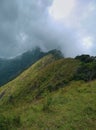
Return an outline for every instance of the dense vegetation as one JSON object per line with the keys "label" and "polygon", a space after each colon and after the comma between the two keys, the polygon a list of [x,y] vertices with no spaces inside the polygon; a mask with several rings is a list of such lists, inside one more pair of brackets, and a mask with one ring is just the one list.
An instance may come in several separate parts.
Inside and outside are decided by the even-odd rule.
{"label": "dense vegetation", "polygon": [[80,55],[82,56],[78,56],[74,59],[77,59],[81,61],[81,64],[77,71],[77,72],[74,78],[77,80],[91,81],[95,79],[96,79],[96,57],[95,57],[88,55]]}
{"label": "dense vegetation", "polygon": [[[82,69],[84,63],[84,65],[90,64],[94,62],[95,65],[95,59],[91,61],[86,62],[82,60],[81,59],[82,56],[86,57],[85,55],[79,56],[74,59],[70,58],[62,58],[61,54],[60,52],[55,50],[55,51],[50,52],[44,57],[31,66],[31,67],[22,73],[22,74],[12,81],[5,85],[0,88],[0,130],[56,130],[96,130],[96,81],[87,82],[87,83],[84,81],[89,81],[79,77],[79,74],[81,73],[85,74],[85,69],[86,68]],[[82,70],[79,73],[80,68],[81,69]],[[77,76],[79,78],[76,78],[76,74]],[[88,70],[86,71],[89,71],[89,67]]]}

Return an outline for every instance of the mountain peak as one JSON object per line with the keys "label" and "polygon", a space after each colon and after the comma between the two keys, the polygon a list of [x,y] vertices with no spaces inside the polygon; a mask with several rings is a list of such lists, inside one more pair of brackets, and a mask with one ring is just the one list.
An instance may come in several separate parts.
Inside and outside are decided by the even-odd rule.
{"label": "mountain peak", "polygon": [[63,58],[63,55],[61,51],[56,49],[52,50],[51,50],[47,53],[50,54],[51,53],[52,54],[57,58],[55,59],[62,58]]}

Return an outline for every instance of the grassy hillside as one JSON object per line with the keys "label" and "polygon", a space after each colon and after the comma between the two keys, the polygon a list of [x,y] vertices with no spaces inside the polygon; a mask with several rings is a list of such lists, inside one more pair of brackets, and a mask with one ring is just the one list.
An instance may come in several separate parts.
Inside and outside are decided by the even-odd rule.
{"label": "grassy hillside", "polygon": [[72,58],[63,59],[65,58],[59,59],[58,59],[56,54],[53,53],[46,56],[37,62],[24,72],[18,77],[4,86],[0,88],[0,130],[96,130],[96,81],[93,81],[88,83],[84,83],[84,81],[73,81],[74,77],[77,73],[78,68],[80,67],[81,63],[79,60],[71,59]]}
{"label": "grassy hillside", "polygon": [[42,52],[40,48],[36,48],[33,50],[31,50],[24,53],[23,54],[12,59],[1,59],[0,57],[0,86],[1,86],[7,83],[13,79],[17,77],[16,76],[20,75],[20,73],[24,71],[24,70],[28,68],[37,61],[43,57],[49,54],[54,54],[54,55],[58,57],[56,58],[61,58],[62,56],[61,52],[57,50],[53,50],[48,52]]}
{"label": "grassy hillside", "polygon": [[33,102],[23,102],[19,104],[10,105],[6,105],[0,106],[0,116],[0,130],[47,130],[45,129],[54,130],[96,130],[96,85],[96,81],[89,83],[86,84],[81,82],[75,82],[70,84],[70,86],[67,86],[64,88],[59,89],[59,91],[56,91],[49,94],[41,99],[32,101]]}
{"label": "grassy hillside", "polygon": [[28,51],[19,56],[16,57],[12,59],[0,59],[0,86],[4,85],[5,84],[9,81],[13,79],[26,69],[36,62],[38,60],[47,54],[43,52],[39,49],[41,48],[36,48],[36,49]]}
{"label": "grassy hillside", "polygon": [[2,102],[6,102],[8,103],[16,101],[17,102],[21,100],[25,100],[23,101],[29,100],[27,101],[39,98],[43,96],[44,94],[49,93],[60,88],[61,87],[63,87],[71,81],[80,63],[73,59],[63,59],[57,60],[55,56],[51,54],[50,54],[45,57],[37,62],[31,67],[14,80],[1,88],[0,90],[1,100]]}

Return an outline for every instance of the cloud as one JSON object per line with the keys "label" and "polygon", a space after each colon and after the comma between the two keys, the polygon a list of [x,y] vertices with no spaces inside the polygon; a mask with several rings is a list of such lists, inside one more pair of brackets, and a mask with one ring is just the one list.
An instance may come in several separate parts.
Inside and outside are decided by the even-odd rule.
{"label": "cloud", "polygon": [[[53,5],[53,0],[0,0],[0,57],[9,57],[18,55],[18,54],[28,50],[37,46],[39,46],[45,51],[56,48],[60,48],[66,57],[67,56],[74,56],[78,54],[85,53],[83,52],[90,53],[88,52],[90,51],[84,51],[86,50],[81,42],[86,37],[95,37],[96,31],[94,27],[96,24],[96,19],[94,18],[96,10],[95,9],[96,2],[93,0],[91,2],[87,0],[83,1],[77,2],[77,6],[74,13],[68,16],[67,22],[64,18],[62,21],[57,21],[52,17],[50,15],[49,11],[49,7]],[[93,39],[93,46],[89,49],[92,49],[90,52],[95,52],[96,51],[92,51],[94,47],[92,47],[96,45],[94,43],[95,41]]]}
{"label": "cloud", "polygon": [[[28,1],[24,0],[1,0],[0,3],[0,56],[10,56],[17,55],[17,54],[39,45],[42,46],[43,46],[44,42],[46,44],[48,44],[48,42],[54,39],[54,35],[52,38],[53,33],[52,33],[49,31],[53,31],[49,26],[50,19],[49,21],[48,18],[48,8],[50,5],[52,1],[50,0],[26,0]],[[48,36],[49,34],[50,36]],[[46,49],[46,46],[45,47]]]}

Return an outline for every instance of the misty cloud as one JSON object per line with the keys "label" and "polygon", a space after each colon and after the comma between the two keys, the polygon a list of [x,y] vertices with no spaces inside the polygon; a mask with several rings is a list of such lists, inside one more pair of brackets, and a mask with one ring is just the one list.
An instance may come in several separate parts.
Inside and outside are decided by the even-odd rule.
{"label": "misty cloud", "polygon": [[[85,35],[91,35],[94,37],[93,35],[95,30],[93,25],[92,22],[96,21],[93,17],[95,14],[95,10],[94,13],[90,12],[90,17],[92,17],[92,20],[90,20],[89,25],[87,24],[86,26],[86,20],[83,21],[82,18],[83,13],[85,11],[84,7],[82,7],[82,6],[84,2],[78,3],[78,6],[81,6],[80,10],[75,10],[79,13],[72,15],[71,22],[67,21],[70,25],[71,26],[67,26],[65,21],[56,21],[50,16],[49,11],[49,7],[52,6],[53,0],[0,0],[0,57],[6,57],[15,56],[37,46],[39,46],[45,51],[56,48],[60,48],[66,57],[67,56],[74,56],[78,54],[85,53],[83,52],[89,53],[89,51],[85,51],[85,49],[81,42],[80,39],[82,39],[82,36],[83,35],[85,37]],[[81,14],[80,18],[79,20],[75,20],[75,19],[80,12],[79,11],[83,8],[83,12]],[[83,33],[82,28],[85,28],[84,32],[88,30],[93,33],[87,34]],[[74,22],[82,23],[81,27],[78,25],[75,26]],[[84,3],[88,3],[91,1],[87,1]],[[90,19],[88,17],[84,19]],[[86,5],[86,9],[87,11],[87,7]],[[78,34],[82,34],[82,35],[80,35]]]}

